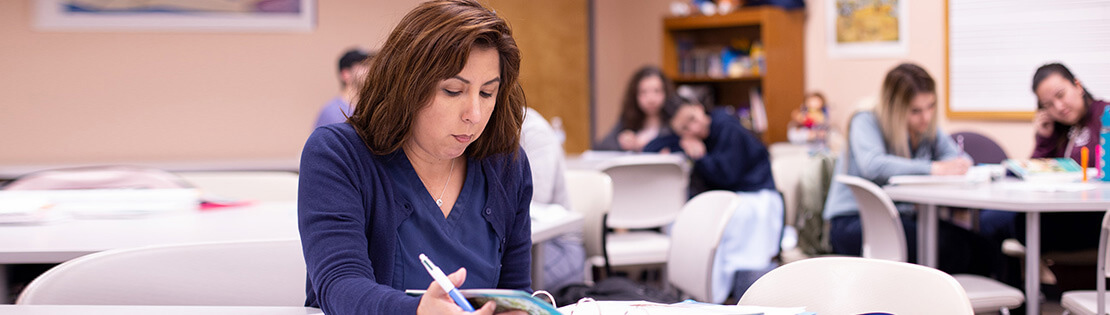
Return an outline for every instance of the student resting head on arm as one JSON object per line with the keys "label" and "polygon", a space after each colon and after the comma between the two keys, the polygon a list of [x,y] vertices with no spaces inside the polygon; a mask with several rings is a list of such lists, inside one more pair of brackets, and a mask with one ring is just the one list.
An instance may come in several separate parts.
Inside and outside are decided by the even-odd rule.
{"label": "student resting head on arm", "polygon": [[[943,175],[964,174],[972,163],[964,156],[950,136],[937,127],[937,101],[935,80],[922,68],[912,63],[903,63],[888,71],[883,82],[879,104],[872,110],[858,112],[852,116],[848,130],[848,148],[837,161],[835,173],[860,177],[881,186],[886,184],[890,177],[898,175]],[[973,273],[989,275],[993,262],[1000,254],[1000,244],[992,245],[987,239],[943,220],[939,227],[940,256],[939,269],[952,273]],[[834,253],[860,256],[862,245],[862,230],[857,202],[847,185],[833,181],[825,204],[824,217],[829,222],[829,237]],[[905,229],[910,262],[916,258],[916,218],[912,204],[898,203],[898,208]]]}
{"label": "student resting head on arm", "polygon": [[668,123],[669,119],[667,112],[677,105],[677,98],[673,82],[656,66],[643,66],[631,77],[626,88],[622,103],[620,119],[609,134],[595,148],[599,150],[615,150],[640,152],[647,143],[658,137],[667,135],[671,133]]}
{"label": "student resting head on arm", "polygon": [[1033,158],[1058,157],[1071,157],[1077,161],[1081,160],[1081,147],[1087,147],[1093,154],[1098,146],[1101,123],[1100,118],[1107,103],[1095,99],[1084,87],[1081,81],[1074,76],[1068,68],[1058,62],[1039,67],[1034,75],[1032,89],[1037,98],[1037,112],[1034,119],[1035,143]]}
{"label": "student resting head on arm", "polygon": [[[472,0],[439,0],[422,3],[401,19],[384,44],[368,72],[366,89],[360,94],[348,124],[333,124],[316,129],[306,142],[301,159],[298,204],[299,228],[308,272],[306,306],[320,307],[327,314],[462,314],[463,310],[435,283],[417,257],[424,253],[448,274],[455,287],[530,290],[530,260],[531,234],[529,212],[532,187],[526,156],[520,151],[519,138],[525,101],[518,79],[521,55],[507,23],[493,11]],[[405,295],[406,289],[428,289],[427,293],[419,297]],[[487,302],[476,313],[492,315],[495,306]]]}
{"label": "student resting head on arm", "polygon": [[762,142],[740,124],[738,120],[722,109],[708,113],[705,106],[694,100],[684,100],[674,113],[670,121],[674,134],[659,137],[644,147],[644,152],[684,152],[694,163],[691,178],[689,193],[691,197],[708,190],[725,190],[739,192],[754,192],[766,189],[775,190],[768,152]]}
{"label": "student resting head on arm", "polygon": [[[1087,147],[1092,156],[1101,149],[1099,146],[1102,115],[1107,102],[1095,99],[1086,89],[1080,80],[1064,65],[1057,63],[1050,63],[1037,68],[1032,81],[1032,90],[1036,96],[1038,110],[1034,117],[1035,147],[1031,158],[1049,158],[1068,157],[1081,162],[1082,147]],[[1045,213],[1041,215],[1041,251],[1073,251],[1097,248],[1102,214],[1093,212],[1075,212],[1071,213]],[[1025,240],[1025,221],[1015,217],[1016,239]]]}

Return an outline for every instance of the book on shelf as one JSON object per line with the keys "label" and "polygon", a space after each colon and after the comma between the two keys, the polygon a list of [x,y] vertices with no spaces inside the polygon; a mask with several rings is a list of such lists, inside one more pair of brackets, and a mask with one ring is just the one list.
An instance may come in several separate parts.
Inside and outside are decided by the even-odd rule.
{"label": "book on shelf", "polygon": [[[552,304],[542,300],[524,291],[507,289],[459,289],[460,293],[468,300],[475,309],[479,308],[487,302],[492,301],[496,303],[496,309],[493,313],[501,313],[516,310],[520,310],[526,312],[531,315],[562,315]],[[425,290],[405,290],[406,294],[417,296],[422,295]]]}
{"label": "book on shelf", "polygon": [[1008,159],[1003,161],[1003,165],[1014,174],[1026,181],[1059,182],[1071,182],[1080,181],[1083,177],[1083,168],[1071,158],[1037,158],[1033,159]]}

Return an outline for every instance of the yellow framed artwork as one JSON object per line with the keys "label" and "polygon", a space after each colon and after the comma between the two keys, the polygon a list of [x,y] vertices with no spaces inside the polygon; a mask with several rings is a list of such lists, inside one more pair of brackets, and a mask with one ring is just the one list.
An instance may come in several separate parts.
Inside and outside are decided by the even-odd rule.
{"label": "yellow framed artwork", "polygon": [[827,0],[827,11],[829,55],[834,58],[879,58],[904,56],[908,49],[908,0]]}
{"label": "yellow framed artwork", "polygon": [[256,32],[308,32],[314,30],[316,19],[316,0],[192,0],[188,1],[172,0],[34,0],[35,8],[34,25],[36,29],[44,31],[147,31]]}

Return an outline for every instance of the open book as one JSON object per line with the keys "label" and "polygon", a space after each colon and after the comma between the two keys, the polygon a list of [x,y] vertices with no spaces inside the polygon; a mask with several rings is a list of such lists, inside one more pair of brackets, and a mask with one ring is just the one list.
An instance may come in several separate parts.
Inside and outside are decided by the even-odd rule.
{"label": "open book", "polygon": [[565,306],[560,308],[564,314],[582,314],[589,315],[616,314],[685,315],[689,314],[708,315],[812,315],[815,313],[805,311],[804,307],[770,307],[739,305],[725,305],[702,303],[689,300],[672,304],[666,304],[643,301],[598,301],[588,300]]}
{"label": "open book", "polygon": [[[526,292],[518,290],[502,289],[459,289],[460,293],[477,309],[489,301],[494,301],[496,305],[496,309],[494,313],[499,313],[514,310],[521,310],[526,312],[531,315],[561,315],[561,313],[551,304],[533,296]],[[417,296],[423,294],[425,290],[405,290],[406,294]]]}
{"label": "open book", "polygon": [[1072,158],[1040,158],[1027,160],[1007,159],[1002,163],[1005,167],[1019,177],[1026,181],[1045,182],[1073,182],[1080,181],[1083,177],[1083,169]]}

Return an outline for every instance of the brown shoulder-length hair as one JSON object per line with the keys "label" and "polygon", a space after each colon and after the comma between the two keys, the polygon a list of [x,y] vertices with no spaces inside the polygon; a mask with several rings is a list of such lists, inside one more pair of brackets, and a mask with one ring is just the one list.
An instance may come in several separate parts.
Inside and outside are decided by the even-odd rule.
{"label": "brown shoulder-length hair", "polygon": [[669,121],[669,111],[674,111],[679,104],[679,100],[676,94],[673,82],[657,67],[648,65],[640,68],[629,80],[622,103],[622,111],[620,120],[622,128],[639,132],[643,127],[646,115],[639,107],[638,93],[640,83],[645,79],[652,76],[659,77],[663,84],[664,94],[664,102],[659,114],[662,122],[665,126]]}
{"label": "brown shoulder-length hair", "polygon": [[482,135],[465,150],[468,157],[482,158],[501,153],[515,153],[519,145],[520,130],[526,101],[518,79],[521,55],[508,24],[493,11],[472,0],[436,0],[420,4],[401,20],[371,62],[366,81],[357,100],[354,110],[348,120],[373,154],[383,155],[395,152],[411,137],[411,129],[417,113],[428,105],[438,84],[462,71],[473,47],[495,48],[499,53],[501,82],[493,112]]}

